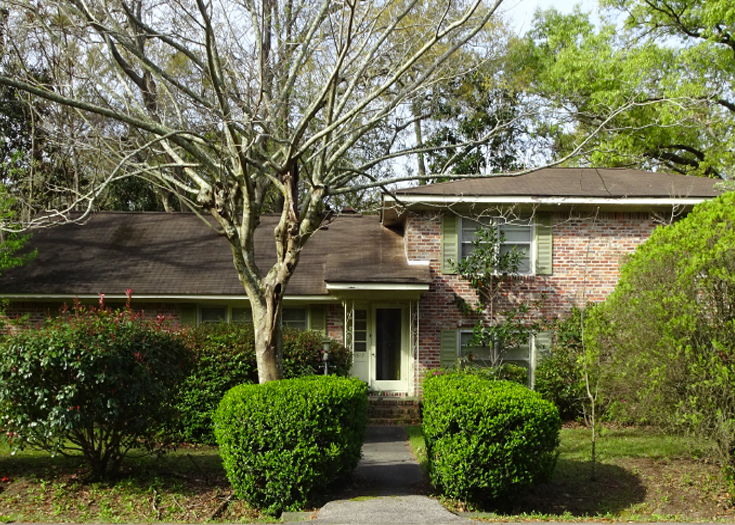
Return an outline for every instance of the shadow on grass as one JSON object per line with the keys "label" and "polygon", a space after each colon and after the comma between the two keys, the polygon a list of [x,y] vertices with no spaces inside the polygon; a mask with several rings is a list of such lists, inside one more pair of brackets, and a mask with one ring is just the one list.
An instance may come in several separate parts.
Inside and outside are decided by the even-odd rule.
{"label": "shadow on grass", "polygon": [[619,466],[597,463],[595,481],[591,480],[591,464],[587,461],[559,459],[551,481],[536,486],[513,508],[516,513],[534,513],[559,515],[566,513],[576,517],[612,514],[616,515],[631,506],[645,501],[646,489],[639,477]]}
{"label": "shadow on grass", "polygon": [[[143,452],[132,451],[124,460],[119,475],[100,484],[104,486],[112,487],[121,482],[145,490],[153,484],[165,487],[175,487],[190,493],[208,492],[213,487],[227,488],[229,486],[217,449],[207,447],[203,449],[182,448],[159,455],[147,455]],[[0,453],[0,475],[6,478],[25,479],[29,481],[63,482],[76,481],[85,483],[88,470],[82,456],[61,456],[51,457],[49,453],[32,449],[26,449],[14,455],[7,453]]]}

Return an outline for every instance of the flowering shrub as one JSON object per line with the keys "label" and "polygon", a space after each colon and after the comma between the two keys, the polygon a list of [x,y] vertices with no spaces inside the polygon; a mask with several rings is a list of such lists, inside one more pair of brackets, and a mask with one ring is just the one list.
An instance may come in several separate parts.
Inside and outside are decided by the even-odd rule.
{"label": "flowering shrub", "polygon": [[163,318],[151,320],[129,309],[115,311],[105,308],[101,296],[99,308],[78,305],[37,329],[22,331],[6,338],[0,345],[0,428],[6,432],[15,446],[31,445],[54,453],[80,452],[88,462],[92,479],[97,479],[115,474],[128,451],[133,448],[144,448],[150,451],[160,447],[159,434],[171,413],[168,401],[176,383],[185,375],[188,351],[179,335],[171,331]]}

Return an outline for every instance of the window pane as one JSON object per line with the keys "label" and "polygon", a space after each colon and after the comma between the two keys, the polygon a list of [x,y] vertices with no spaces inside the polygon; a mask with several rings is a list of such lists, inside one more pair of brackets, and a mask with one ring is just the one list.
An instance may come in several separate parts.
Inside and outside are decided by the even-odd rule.
{"label": "window pane", "polygon": [[367,352],[367,310],[354,310],[354,318],[353,347],[355,352]]}
{"label": "window pane", "polygon": [[529,359],[530,348],[529,344],[525,344],[514,347],[511,347],[506,349],[502,356],[504,362],[513,361],[528,361]]}
{"label": "window pane", "polygon": [[284,308],[282,312],[282,324],[295,329],[306,330],[307,326],[307,315],[306,308]]}
{"label": "window pane", "polygon": [[248,308],[232,308],[232,318],[231,322],[235,323],[248,324],[252,324],[252,311]]}
{"label": "window pane", "polygon": [[473,336],[472,332],[464,331],[460,333],[460,351],[461,357],[468,357],[476,366],[485,367],[490,366],[492,362],[492,349],[489,347],[469,346],[469,342]]}
{"label": "window pane", "polygon": [[517,273],[522,274],[529,274],[531,269],[530,252],[530,246],[521,244],[503,244],[500,248],[500,252],[501,256],[514,250],[521,254],[520,260],[518,262]]}
{"label": "window pane", "polygon": [[520,242],[531,243],[531,227],[527,225],[508,224],[500,226],[500,232],[504,237],[504,243],[516,243]]}
{"label": "window pane", "polygon": [[227,308],[224,306],[200,306],[201,318],[201,323],[213,322],[226,321],[226,312]]}

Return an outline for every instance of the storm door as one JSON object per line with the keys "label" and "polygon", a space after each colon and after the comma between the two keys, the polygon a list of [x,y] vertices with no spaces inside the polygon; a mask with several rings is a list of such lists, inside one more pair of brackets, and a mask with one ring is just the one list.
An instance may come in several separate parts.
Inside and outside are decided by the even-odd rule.
{"label": "storm door", "polygon": [[380,390],[404,390],[408,387],[407,378],[407,356],[405,356],[405,346],[403,324],[404,312],[402,308],[374,308],[374,333],[375,333],[372,370],[373,374],[373,386]]}

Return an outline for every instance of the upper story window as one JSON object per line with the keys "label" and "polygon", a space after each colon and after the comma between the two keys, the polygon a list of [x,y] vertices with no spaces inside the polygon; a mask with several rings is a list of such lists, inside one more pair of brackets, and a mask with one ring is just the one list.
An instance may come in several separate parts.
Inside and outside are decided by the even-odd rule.
{"label": "upper story window", "polygon": [[476,231],[481,227],[494,228],[498,237],[499,249],[501,255],[515,251],[520,254],[516,273],[526,275],[532,274],[533,262],[533,251],[534,227],[530,219],[507,220],[503,218],[483,218],[476,220],[462,218],[459,238],[460,248],[460,256],[465,259],[474,249],[473,243]]}
{"label": "upper story window", "polygon": [[442,216],[442,239],[441,270],[442,274],[456,274],[456,262],[471,253],[476,230],[482,225],[493,227],[498,235],[504,238],[499,248],[501,253],[506,253],[514,249],[522,255],[516,273],[524,275],[553,275],[553,239],[552,216],[547,213],[536,213],[529,218],[508,220],[497,218],[483,218],[476,220],[461,217],[449,211]]}

